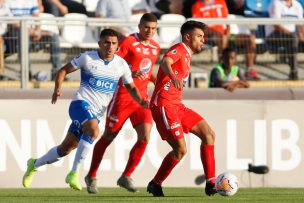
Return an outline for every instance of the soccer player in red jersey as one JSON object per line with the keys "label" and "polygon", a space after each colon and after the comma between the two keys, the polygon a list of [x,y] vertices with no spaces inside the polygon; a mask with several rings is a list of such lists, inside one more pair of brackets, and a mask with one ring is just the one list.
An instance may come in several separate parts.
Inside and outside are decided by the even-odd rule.
{"label": "soccer player in red jersey", "polygon": [[[129,191],[134,192],[138,191],[130,177],[139,163],[143,155],[149,140],[151,128],[152,128],[152,117],[150,109],[145,109],[138,105],[134,99],[128,95],[128,92],[121,82],[120,82],[111,102],[108,109],[105,130],[103,135],[95,145],[90,169],[85,179],[87,186],[87,191],[90,193],[97,193],[96,180],[96,175],[105,151],[117,135],[127,119],[130,118],[131,122],[137,133],[138,138],[130,153],[126,168],[117,182],[118,186],[125,188]],[[155,78],[152,73],[152,69],[160,53],[160,46],[152,39],[157,29],[157,19],[152,13],[146,13],[141,18],[138,26],[139,28],[139,33],[135,33],[123,39],[119,47],[117,54],[126,60],[129,65],[132,72],[133,79],[142,96],[148,97],[148,92],[147,88],[150,80],[154,82]]]}
{"label": "soccer player in red jersey", "polygon": [[168,142],[172,149],[165,157],[158,171],[154,177],[149,183],[146,190],[154,196],[164,196],[161,185],[171,172],[184,156],[187,150],[184,137],[184,133],[192,133],[201,139],[200,155],[207,181],[205,189],[205,193],[210,196],[216,193],[214,185],[215,181],[215,169],[214,148],[215,134],[207,123],[199,114],[187,107],[181,102],[182,92],[189,75],[190,69],[190,63],[192,54],[200,52],[204,43],[204,32],[205,24],[201,22],[191,20],[184,23],[181,28],[182,42],[171,47],[165,54],[160,64],[156,80],[155,88],[150,102],[150,106],[153,118],[156,124],[157,129],[160,134],[162,139]]}

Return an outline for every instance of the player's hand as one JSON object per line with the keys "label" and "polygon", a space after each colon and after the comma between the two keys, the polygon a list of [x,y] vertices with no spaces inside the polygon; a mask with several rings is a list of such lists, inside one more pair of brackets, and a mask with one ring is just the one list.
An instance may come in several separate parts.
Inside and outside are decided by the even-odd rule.
{"label": "player's hand", "polygon": [[138,78],[142,80],[146,79],[147,78],[147,74],[141,71],[133,71],[132,74],[133,79],[134,78]]}
{"label": "player's hand", "polygon": [[147,109],[148,107],[149,109],[149,101],[145,99],[142,99],[140,102],[140,104],[142,107]]}
{"label": "player's hand", "polygon": [[180,90],[184,89],[183,88],[183,81],[176,78],[172,78],[174,79],[171,79],[171,81],[176,88]]}
{"label": "player's hand", "polygon": [[54,90],[54,92],[52,96],[52,104],[55,104],[57,101],[58,97],[60,97],[62,95],[61,90]]}

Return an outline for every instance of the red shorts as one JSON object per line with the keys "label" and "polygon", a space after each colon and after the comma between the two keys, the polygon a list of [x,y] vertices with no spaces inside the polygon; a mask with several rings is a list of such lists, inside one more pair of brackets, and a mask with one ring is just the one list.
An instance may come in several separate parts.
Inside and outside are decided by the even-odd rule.
{"label": "red shorts", "polygon": [[164,140],[171,139],[178,139],[183,138],[184,134],[185,133],[189,133],[191,130],[199,121],[204,120],[199,114],[183,105],[184,104],[181,104],[177,105],[155,106],[151,106],[151,110],[153,118],[156,124],[157,129],[160,134],[162,139]]}
{"label": "red shorts", "polygon": [[130,118],[130,120],[133,126],[134,127],[140,124],[147,123],[152,124],[152,117],[150,109],[146,109],[142,107],[135,101],[122,102],[116,101],[111,101],[111,103],[109,106],[107,114],[106,123],[106,128],[107,128],[112,132],[118,133],[124,124],[127,119]]}

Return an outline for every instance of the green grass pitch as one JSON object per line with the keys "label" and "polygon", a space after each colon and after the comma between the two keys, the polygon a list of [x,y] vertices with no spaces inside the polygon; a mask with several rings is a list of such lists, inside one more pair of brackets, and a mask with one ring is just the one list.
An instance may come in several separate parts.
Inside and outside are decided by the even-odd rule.
{"label": "green grass pitch", "polygon": [[144,188],[140,188],[140,192],[136,193],[132,193],[120,188],[99,188],[99,193],[95,195],[91,195],[87,193],[85,188],[81,191],[74,191],[68,188],[64,189],[53,189],[55,188],[39,189],[0,189],[0,203],[43,203],[48,202],[53,203],[83,203],[94,202],[98,203],[107,202],[118,202],[122,203],[127,202],[137,203],[142,202],[171,202],[169,203],[177,202],[188,202],[192,203],[197,202],[207,203],[212,202],[237,202],[241,203],[248,202],[258,202],[277,203],[304,202],[304,188],[241,188],[236,195],[229,197],[224,197],[217,194],[213,197],[209,197],[204,194],[204,188],[164,188],[165,197],[160,197],[156,198],[147,193]]}

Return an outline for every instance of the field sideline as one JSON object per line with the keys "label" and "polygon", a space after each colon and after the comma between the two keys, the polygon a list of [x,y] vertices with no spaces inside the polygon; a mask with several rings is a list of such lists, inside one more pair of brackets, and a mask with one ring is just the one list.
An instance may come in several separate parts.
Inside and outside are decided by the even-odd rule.
{"label": "field sideline", "polygon": [[178,202],[202,202],[206,203],[211,202],[237,202],[241,203],[248,202],[259,202],[276,203],[280,202],[285,203],[294,202],[304,202],[304,188],[252,188],[240,189],[236,195],[232,197],[224,197],[217,195],[210,197],[206,196],[203,192],[203,188],[164,188],[164,192],[167,197],[155,198],[146,192],[145,193],[145,188],[140,188],[140,193],[131,193],[119,188],[99,188],[99,194],[95,195],[91,195],[86,192],[85,188],[81,191],[74,191],[68,188],[64,189],[56,189],[50,188],[46,189],[0,189],[0,203],[32,203],[51,202],[66,203],[79,202],[83,203],[92,202],[121,202],[119,203],[128,202],[171,202],[169,203]]}

